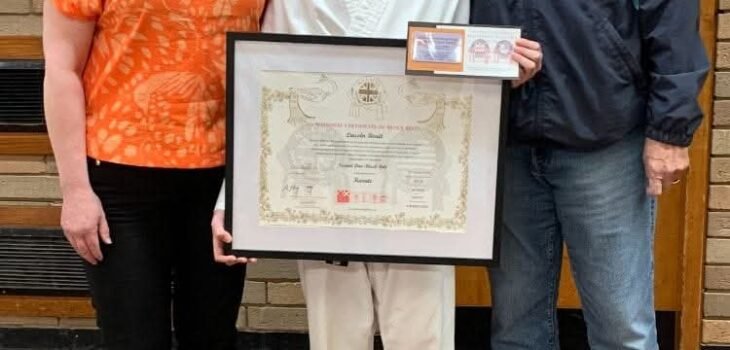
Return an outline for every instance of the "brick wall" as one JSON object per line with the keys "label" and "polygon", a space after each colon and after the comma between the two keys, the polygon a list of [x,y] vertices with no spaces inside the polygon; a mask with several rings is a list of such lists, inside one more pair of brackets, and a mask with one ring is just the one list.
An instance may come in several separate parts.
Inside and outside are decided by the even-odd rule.
{"label": "brick wall", "polygon": [[[295,333],[307,331],[306,311],[300,285],[295,261],[277,260],[271,259],[250,266],[248,270],[244,296],[239,312],[237,326],[239,330],[253,332],[282,332]],[[58,317],[54,315],[45,315],[41,317],[26,317],[8,316],[0,314],[0,328],[15,327],[38,328],[87,329],[96,328],[94,319],[73,317]]]}
{"label": "brick wall", "polygon": [[[294,333],[305,332],[307,328],[306,311],[300,284],[298,278],[296,263],[292,261],[271,259],[263,261],[249,267],[246,281],[244,297],[241,304],[237,326],[239,330],[251,332],[281,332]],[[96,328],[94,319],[74,317],[60,317],[50,314],[39,317],[27,317],[9,316],[0,314],[0,328],[14,327],[37,328],[89,329]]]}
{"label": "brick wall", "polygon": [[[241,330],[268,332],[273,331],[299,332],[306,330],[306,313],[295,262],[291,261],[267,260],[250,267],[246,283],[245,294],[240,311],[238,325]],[[60,205],[60,195],[55,164],[51,156],[0,156],[0,206],[29,206]],[[16,35],[23,36],[39,36],[41,32],[41,8],[42,0],[0,0],[0,36]],[[16,326],[31,327],[89,328],[94,326],[93,320],[86,319],[47,317],[11,317],[0,315],[0,327]]]}
{"label": "brick wall", "polygon": [[730,283],[730,0],[721,0],[718,30],[717,63],[713,127],[712,136],[709,204],[705,278],[703,336],[702,341],[707,344],[730,344]]}
{"label": "brick wall", "polygon": [[295,332],[306,331],[307,326],[303,295],[298,280],[296,262],[287,260],[275,260],[269,259],[249,266],[247,272],[247,278],[244,295],[243,305],[238,320],[239,328],[254,331],[288,331]]}
{"label": "brick wall", "polygon": [[56,317],[26,317],[0,316],[0,328],[47,328],[70,329],[96,329],[96,323],[95,319],[89,318],[70,318],[64,317],[60,318]]}
{"label": "brick wall", "polygon": [[0,35],[41,35],[41,17],[40,13],[42,8],[42,0],[2,0],[0,3]]}
{"label": "brick wall", "polygon": [[0,205],[35,205],[60,205],[60,192],[58,186],[57,171],[52,157],[48,156],[0,156]]}

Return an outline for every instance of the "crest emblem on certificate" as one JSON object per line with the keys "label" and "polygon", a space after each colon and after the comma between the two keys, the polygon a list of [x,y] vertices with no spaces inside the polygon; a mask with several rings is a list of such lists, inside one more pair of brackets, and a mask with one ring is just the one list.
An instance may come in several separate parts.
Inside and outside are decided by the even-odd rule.
{"label": "crest emblem on certificate", "polygon": [[480,38],[473,41],[469,47],[469,61],[472,63],[490,63],[491,59],[490,47],[488,42],[485,40]]}
{"label": "crest emblem on certificate", "polygon": [[351,116],[359,118],[366,114],[373,116],[377,119],[382,119],[386,106],[385,102],[386,96],[386,92],[382,83],[376,77],[365,77],[356,81],[351,90],[351,97],[352,101],[351,112]]}
{"label": "crest emblem on certificate", "polygon": [[318,103],[322,102],[335,93],[338,89],[337,84],[325,74],[322,74],[317,82],[300,88],[289,88],[289,105],[290,113],[288,123],[295,126],[304,125],[316,117],[307,113],[302,106],[302,101],[314,103]]}

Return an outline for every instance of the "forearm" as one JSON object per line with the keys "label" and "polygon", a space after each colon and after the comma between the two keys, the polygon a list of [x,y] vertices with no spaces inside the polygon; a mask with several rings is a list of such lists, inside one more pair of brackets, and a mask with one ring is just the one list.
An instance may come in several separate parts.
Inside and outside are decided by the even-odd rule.
{"label": "forearm", "polygon": [[696,99],[708,71],[709,65],[698,30],[698,4],[696,0],[642,0],[639,5],[645,59],[645,67],[649,81],[647,120],[647,136],[658,141],[679,146],[687,146],[691,141],[693,134],[701,122],[702,113],[697,103]]}
{"label": "forearm", "polygon": [[86,131],[85,100],[83,86],[79,73],[71,70],[49,67],[48,66],[44,84],[45,94],[44,98],[47,126],[60,177],[61,187],[63,193],[74,190],[90,188],[89,180],[86,162],[86,146],[85,135]]}
{"label": "forearm", "polygon": [[45,0],[43,21],[44,53],[46,58],[44,88],[44,101],[47,126],[60,177],[61,187],[64,194],[76,189],[90,189],[86,160],[86,113],[84,89],[81,77],[84,72],[95,29],[95,21],[72,19],[62,14],[53,4],[51,0]]}

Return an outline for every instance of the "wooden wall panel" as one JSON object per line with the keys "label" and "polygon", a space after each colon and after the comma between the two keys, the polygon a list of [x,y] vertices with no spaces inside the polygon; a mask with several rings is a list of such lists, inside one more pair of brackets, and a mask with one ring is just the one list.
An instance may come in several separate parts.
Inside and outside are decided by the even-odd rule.
{"label": "wooden wall panel", "polygon": [[[457,305],[471,307],[486,307],[491,305],[491,295],[487,272],[485,268],[471,267],[457,267]],[[564,255],[561,273],[563,277],[560,282],[560,287],[558,301],[559,308],[572,309],[576,309],[580,308],[580,302],[572,275],[571,275],[568,258]]]}
{"label": "wooden wall panel", "polygon": [[42,41],[40,37],[26,36],[0,36],[0,59],[43,59],[42,46]]}
{"label": "wooden wall panel", "polygon": [[55,228],[60,226],[60,216],[61,208],[49,206],[30,207],[22,206],[0,206],[0,226],[13,227]]}
{"label": "wooden wall panel", "polygon": [[[0,155],[39,155],[51,154],[50,142],[44,134],[40,133],[28,134],[0,133]],[[0,36],[0,60],[15,59],[43,59],[42,46],[42,41],[40,37],[26,36]]]}
{"label": "wooden wall panel", "polygon": [[[682,219],[684,210],[684,190],[683,186],[677,186],[667,193],[660,202],[655,247],[655,259],[656,263],[655,286],[656,305],[657,309],[667,311],[679,311],[681,307],[681,264],[683,225]],[[460,267],[457,271],[457,306],[486,306],[491,305],[490,295],[486,272],[484,268]],[[567,257],[564,256],[558,303],[559,308],[580,308],[580,302]]]}
{"label": "wooden wall panel", "polygon": [[30,317],[50,317],[69,318],[78,317],[82,318],[87,317],[94,317],[95,313],[92,306],[89,298],[85,297],[20,296],[6,295],[0,295],[0,315],[5,316]]}
{"label": "wooden wall panel", "polygon": [[682,277],[681,300],[681,311],[679,321],[679,350],[691,350],[698,349],[702,340],[701,334],[702,320],[702,301],[705,245],[705,241],[707,226],[707,205],[709,180],[710,131],[713,117],[714,81],[714,68],[716,60],[715,52],[717,33],[717,20],[718,4],[716,0],[700,0],[700,31],[710,62],[711,71],[699,98],[700,104],[706,117],[695,136],[690,152],[692,165],[687,177],[685,214],[681,266]]}
{"label": "wooden wall panel", "polygon": [[0,155],[48,155],[52,154],[52,150],[49,138],[46,134],[40,133],[0,133]]}

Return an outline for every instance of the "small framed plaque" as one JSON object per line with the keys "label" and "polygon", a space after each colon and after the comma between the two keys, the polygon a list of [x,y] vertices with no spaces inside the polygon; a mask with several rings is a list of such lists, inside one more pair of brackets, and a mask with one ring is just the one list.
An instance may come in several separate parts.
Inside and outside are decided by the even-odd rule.
{"label": "small framed plaque", "polygon": [[519,66],[511,57],[514,49],[516,40],[521,37],[521,28],[513,27],[473,26],[416,22],[410,22],[408,30],[408,40],[406,66],[406,73],[417,75],[463,76],[497,78],[510,80],[519,78]]}

